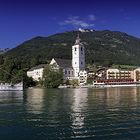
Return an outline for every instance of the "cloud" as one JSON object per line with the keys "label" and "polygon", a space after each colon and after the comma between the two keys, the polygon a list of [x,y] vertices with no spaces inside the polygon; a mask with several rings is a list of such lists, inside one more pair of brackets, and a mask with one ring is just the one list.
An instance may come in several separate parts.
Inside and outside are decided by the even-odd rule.
{"label": "cloud", "polygon": [[86,19],[81,18],[78,16],[71,16],[69,17],[65,20],[64,21],[59,23],[61,25],[71,25],[75,27],[84,27],[82,28],[94,27],[94,24],[90,22],[94,20],[95,20],[95,16],[93,15],[89,15],[88,18],[84,18]]}

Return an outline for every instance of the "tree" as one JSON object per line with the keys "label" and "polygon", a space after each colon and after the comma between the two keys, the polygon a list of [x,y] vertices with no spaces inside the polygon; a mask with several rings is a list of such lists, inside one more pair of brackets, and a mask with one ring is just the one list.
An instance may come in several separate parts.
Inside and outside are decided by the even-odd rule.
{"label": "tree", "polygon": [[23,80],[24,86],[25,88],[30,87],[36,86],[36,82],[32,80],[34,79],[31,77],[26,76],[28,75],[24,75]]}
{"label": "tree", "polygon": [[3,55],[0,55],[0,64],[1,66],[4,62],[4,60]]}
{"label": "tree", "polygon": [[78,79],[72,79],[74,80],[69,80],[69,85],[73,85],[71,86],[75,87],[79,85],[79,83]]}
{"label": "tree", "polygon": [[93,84],[94,79],[92,78],[94,77],[88,77],[87,80],[87,84]]}
{"label": "tree", "polygon": [[43,86],[49,88],[57,88],[61,83],[62,85],[63,79],[63,74],[61,69],[54,69],[50,66],[49,65],[44,68],[43,77]]}

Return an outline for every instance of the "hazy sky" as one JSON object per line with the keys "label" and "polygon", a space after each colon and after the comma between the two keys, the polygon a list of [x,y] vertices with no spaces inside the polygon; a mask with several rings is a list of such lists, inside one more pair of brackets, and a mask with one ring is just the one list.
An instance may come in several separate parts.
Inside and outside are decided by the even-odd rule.
{"label": "hazy sky", "polygon": [[47,36],[56,33],[74,29],[78,29],[80,27],[85,28],[89,28],[97,30],[105,30],[107,29],[115,31],[121,31],[140,38],[140,0],[0,0],[0,48],[15,47],[23,42],[36,36]]}

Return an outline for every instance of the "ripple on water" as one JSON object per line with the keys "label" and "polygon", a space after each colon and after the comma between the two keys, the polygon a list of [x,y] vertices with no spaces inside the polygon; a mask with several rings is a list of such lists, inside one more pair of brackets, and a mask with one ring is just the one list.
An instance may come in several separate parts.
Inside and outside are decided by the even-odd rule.
{"label": "ripple on water", "polygon": [[118,139],[123,140],[139,139],[140,137],[140,88],[108,88],[106,89],[42,89],[32,89],[28,90],[23,93],[0,93],[0,139],[9,140],[23,140],[27,139],[38,140],[36,139],[42,140],[51,139],[49,140],[62,139],[82,139],[89,140],[93,139],[102,140]]}

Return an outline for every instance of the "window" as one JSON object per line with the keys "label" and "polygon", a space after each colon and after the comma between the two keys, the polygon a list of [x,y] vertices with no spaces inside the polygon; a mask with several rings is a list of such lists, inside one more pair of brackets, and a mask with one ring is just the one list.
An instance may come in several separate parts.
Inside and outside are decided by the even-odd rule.
{"label": "window", "polygon": [[83,62],[81,60],[81,65],[83,65]]}
{"label": "window", "polygon": [[67,70],[65,70],[65,74],[67,74]]}
{"label": "window", "polygon": [[83,55],[83,47],[81,47],[81,55]]}
{"label": "window", "polygon": [[75,64],[77,64],[76,61]]}
{"label": "window", "polygon": [[75,46],[75,51],[77,51],[77,48]]}
{"label": "window", "polygon": [[69,73],[70,75],[70,70]]}
{"label": "window", "polygon": [[83,48],[81,46],[81,51],[83,51]]}

